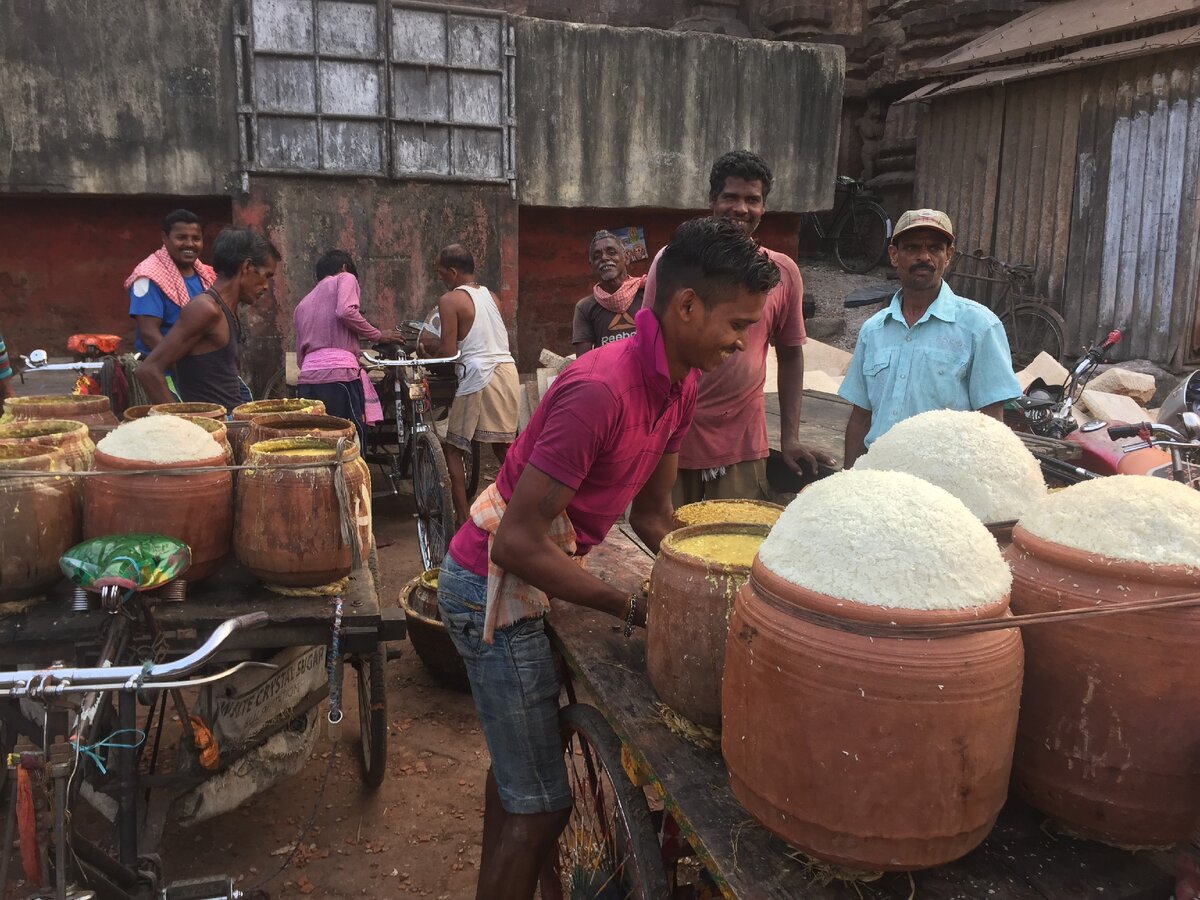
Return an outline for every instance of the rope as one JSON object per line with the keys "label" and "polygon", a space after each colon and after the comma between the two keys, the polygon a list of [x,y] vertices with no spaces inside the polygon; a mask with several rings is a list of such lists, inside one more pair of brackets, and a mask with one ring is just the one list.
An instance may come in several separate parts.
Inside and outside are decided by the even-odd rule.
{"label": "rope", "polygon": [[860,636],[902,639],[931,639],[957,637],[966,634],[988,632],[1042,624],[1097,618],[1123,614],[1200,606],[1200,592],[1196,592],[1148,600],[1121,601],[1094,607],[1014,615],[978,621],[943,623],[924,625],[900,625],[892,623],[873,623],[857,621],[818,612],[786,603],[762,587],[751,574],[751,583],[757,595],[772,607],[791,616],[816,625]]}
{"label": "rope", "polygon": [[[106,737],[92,744],[82,745],[74,738],[70,742],[80,754],[89,758],[94,762],[102,775],[107,775],[107,769],[103,760],[96,751],[103,748],[116,749],[137,749],[146,739],[145,731],[135,728],[126,728],[117,730]],[[127,733],[137,735],[137,742],[131,743],[114,741],[114,738]]]}
{"label": "rope", "polygon": [[349,583],[349,576],[327,584],[310,587],[292,587],[265,583],[265,587],[274,593],[288,597],[316,597],[327,596],[331,597],[343,594]]}
{"label": "rope", "polygon": [[218,466],[201,466],[174,468],[158,468],[131,470],[93,470],[65,472],[60,471],[56,472],[6,469],[0,469],[0,477],[38,477],[50,479],[72,477],[155,475],[172,476],[231,471],[253,471],[263,469],[289,469],[330,468],[341,465],[340,457],[334,460],[290,463],[272,463],[268,466],[247,464]]}

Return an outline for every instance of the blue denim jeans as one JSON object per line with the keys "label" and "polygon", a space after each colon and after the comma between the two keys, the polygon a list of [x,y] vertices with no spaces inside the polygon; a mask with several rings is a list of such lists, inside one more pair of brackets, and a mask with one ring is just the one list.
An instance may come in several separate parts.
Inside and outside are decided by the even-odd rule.
{"label": "blue denim jeans", "polygon": [[479,719],[488,747],[502,805],[509,814],[528,814],[558,811],[572,806],[558,716],[560,683],[543,617],[528,619],[495,631],[493,644],[482,641],[486,600],[486,578],[463,568],[447,555],[441,565],[438,582],[439,613],[450,637],[465,662]]}

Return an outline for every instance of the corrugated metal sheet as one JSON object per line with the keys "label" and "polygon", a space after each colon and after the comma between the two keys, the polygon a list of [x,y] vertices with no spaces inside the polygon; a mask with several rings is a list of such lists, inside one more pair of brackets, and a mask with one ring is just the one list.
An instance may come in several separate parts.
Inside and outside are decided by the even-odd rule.
{"label": "corrugated metal sheet", "polygon": [[916,202],[945,209],[956,221],[960,249],[983,248],[1008,261],[1035,265],[1037,288],[1065,313],[1068,353],[1118,327],[1127,334],[1116,356],[1182,363],[1199,356],[1197,306],[1200,302],[1200,52],[1192,50],[1114,63],[1088,70],[940,98],[935,95],[919,141]]}
{"label": "corrugated metal sheet", "polygon": [[964,70],[1036,52],[1077,45],[1101,36],[1200,12],[1200,0],[1064,0],[1041,6],[928,64],[921,74],[929,76]]}

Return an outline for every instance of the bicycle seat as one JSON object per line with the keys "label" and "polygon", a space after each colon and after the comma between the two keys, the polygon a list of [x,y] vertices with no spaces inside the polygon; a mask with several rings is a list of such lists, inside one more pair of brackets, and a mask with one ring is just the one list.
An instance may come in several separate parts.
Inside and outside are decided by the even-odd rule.
{"label": "bicycle seat", "polygon": [[836,183],[842,186],[847,187],[860,183],[855,178],[843,175],[841,176],[837,176]]}
{"label": "bicycle seat", "polygon": [[110,586],[138,592],[153,590],[180,576],[191,565],[191,551],[185,543],[161,534],[142,533],[104,536],[85,541],[67,550],[60,558],[60,567],[66,577],[84,590],[99,591]]}

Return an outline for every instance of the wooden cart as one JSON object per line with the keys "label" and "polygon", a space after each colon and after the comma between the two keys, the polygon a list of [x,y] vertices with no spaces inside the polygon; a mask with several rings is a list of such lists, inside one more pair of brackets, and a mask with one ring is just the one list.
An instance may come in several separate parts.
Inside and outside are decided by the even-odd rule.
{"label": "wooden cart", "polygon": [[[682,852],[692,856],[703,867],[724,897],[790,900],[884,900],[1104,900],[1167,900],[1174,883],[1167,854],[1129,852],[1055,833],[1042,816],[1015,798],[1010,800],[991,835],[978,849],[950,865],[911,874],[891,874],[870,882],[830,881],[829,871],[809,865],[803,857],[754,821],[733,796],[722,756],[673,733],[655,712],[657,697],[646,676],[644,641],[636,634],[628,640],[613,628],[614,619],[581,607],[556,602],[550,618],[556,642],[580,695],[599,710],[619,741],[622,769],[648,800],[668,869]],[[588,568],[604,580],[634,590],[649,573],[653,561],[617,528],[589,555]],[[621,896],[652,897],[662,896],[636,885]],[[671,835],[680,833],[687,846],[680,850]]]}

